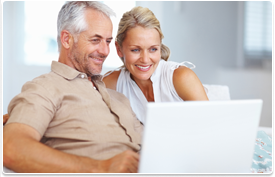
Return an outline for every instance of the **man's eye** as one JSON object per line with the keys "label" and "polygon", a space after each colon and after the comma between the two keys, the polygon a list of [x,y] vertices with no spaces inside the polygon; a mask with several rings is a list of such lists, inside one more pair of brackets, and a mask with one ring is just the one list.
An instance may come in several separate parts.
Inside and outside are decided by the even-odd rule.
{"label": "man's eye", "polygon": [[100,42],[100,39],[92,39],[91,41],[94,43],[96,43]]}
{"label": "man's eye", "polygon": [[107,40],[107,43],[110,44],[111,42],[111,40]]}

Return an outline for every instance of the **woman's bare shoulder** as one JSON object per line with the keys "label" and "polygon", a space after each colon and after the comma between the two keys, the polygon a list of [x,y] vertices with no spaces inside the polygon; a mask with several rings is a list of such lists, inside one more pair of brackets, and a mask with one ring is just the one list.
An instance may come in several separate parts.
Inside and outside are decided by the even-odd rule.
{"label": "woman's bare shoulder", "polygon": [[197,76],[196,75],[193,70],[189,68],[184,66],[180,66],[180,67],[174,70],[173,77],[174,80],[182,79],[186,80],[184,79],[195,79],[193,78]]}
{"label": "woman's bare shoulder", "polygon": [[208,100],[208,99],[203,86],[201,82],[193,70],[184,66],[178,67],[180,68],[175,69],[173,76],[173,81],[174,87],[179,96],[184,100]]}
{"label": "woman's bare shoulder", "polygon": [[[107,76],[104,76],[103,81],[105,83],[106,87],[111,89],[116,90],[116,87],[117,81],[121,71],[120,70],[118,71],[110,71],[105,74]],[[110,73],[111,72],[113,73]]]}

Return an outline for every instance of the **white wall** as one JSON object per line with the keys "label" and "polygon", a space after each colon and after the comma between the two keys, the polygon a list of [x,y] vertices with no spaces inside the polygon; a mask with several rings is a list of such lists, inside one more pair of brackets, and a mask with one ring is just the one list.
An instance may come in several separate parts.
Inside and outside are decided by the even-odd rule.
{"label": "white wall", "polygon": [[[272,74],[271,69],[257,68],[258,69],[237,68],[240,57],[239,28],[239,2],[234,1],[222,2],[217,1],[205,2],[179,1],[175,2],[169,1],[138,1],[137,5],[145,6],[152,10],[160,21],[163,32],[165,37],[163,41],[170,48],[172,53],[170,60],[180,62],[187,60],[195,64],[196,68],[194,70],[204,84],[221,84],[229,86],[232,99],[246,99],[261,98],[264,102],[262,115],[260,125],[271,127],[272,121]],[[13,97],[20,92],[22,85],[27,81],[32,79],[37,76],[50,71],[50,67],[24,66],[21,61],[22,57],[22,53],[23,39],[22,30],[15,25],[21,25],[14,22],[14,18],[9,12],[23,13],[16,5],[9,5],[5,7],[4,3],[3,15],[8,17],[7,21],[3,20],[3,113],[7,113],[7,108],[8,104]],[[103,68],[103,73],[110,69]]]}
{"label": "white wall", "polygon": [[[8,3],[4,2],[2,8],[3,6],[3,64],[2,68],[3,78],[3,105],[2,113],[5,114],[7,113],[7,108],[9,103],[13,97],[20,93],[22,87],[24,83],[42,74],[46,73],[50,71],[50,66],[28,66],[23,63],[24,49],[24,28],[22,28],[24,21],[24,11],[22,7],[24,2],[17,2],[19,1],[13,3],[9,2]],[[38,61],[40,56],[37,56]],[[16,16],[13,14],[17,14]]]}
{"label": "white wall", "polygon": [[218,74],[219,78],[218,79],[220,84],[224,84],[229,86],[232,99],[259,99],[259,98],[263,100],[263,106],[260,125],[262,126],[271,127],[272,123],[272,77],[271,72],[267,70],[257,69],[248,69],[228,68],[222,68],[218,70]]}

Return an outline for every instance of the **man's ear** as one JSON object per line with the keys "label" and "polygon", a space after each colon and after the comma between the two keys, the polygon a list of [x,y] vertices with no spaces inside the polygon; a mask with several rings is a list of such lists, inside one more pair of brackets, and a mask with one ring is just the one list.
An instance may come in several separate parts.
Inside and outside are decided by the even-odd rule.
{"label": "man's ear", "polygon": [[62,30],[61,32],[60,39],[62,46],[66,49],[68,49],[72,47],[73,41],[74,43],[73,37],[70,33],[70,32],[66,30]]}
{"label": "man's ear", "polygon": [[123,54],[119,45],[118,42],[115,42],[115,46],[116,46],[117,53],[120,58],[123,57]]}

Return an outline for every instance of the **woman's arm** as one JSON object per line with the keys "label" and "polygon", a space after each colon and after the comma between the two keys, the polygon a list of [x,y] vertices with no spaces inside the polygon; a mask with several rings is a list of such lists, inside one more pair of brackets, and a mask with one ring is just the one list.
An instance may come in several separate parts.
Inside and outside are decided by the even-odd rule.
{"label": "woman's arm", "polygon": [[206,94],[203,86],[196,74],[190,69],[186,67],[182,66],[176,69],[175,70],[173,76],[173,82],[175,89],[180,97],[184,100],[186,101],[197,100],[208,100],[208,98]]}
{"label": "woman's arm", "polygon": [[108,73],[104,74],[108,76],[104,76],[103,80],[102,80],[105,84],[107,88],[111,89],[116,90],[117,81],[120,73],[122,71],[113,71],[112,73],[108,75]]}

